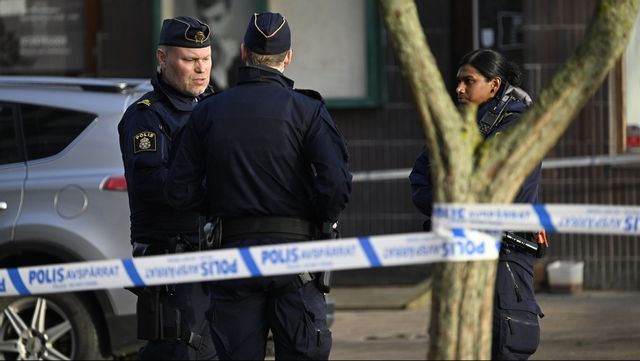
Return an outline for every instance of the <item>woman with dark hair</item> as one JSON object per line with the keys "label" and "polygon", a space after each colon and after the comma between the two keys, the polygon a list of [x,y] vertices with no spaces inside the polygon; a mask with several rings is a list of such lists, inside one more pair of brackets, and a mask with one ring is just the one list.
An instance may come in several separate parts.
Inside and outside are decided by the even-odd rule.
{"label": "woman with dark hair", "polygon": [[[495,288],[493,330],[492,359],[507,359],[522,360],[527,359],[537,350],[540,332],[538,318],[544,316],[535,299],[533,280],[535,258],[543,256],[512,245],[510,237],[516,237],[537,244],[542,251],[546,246],[546,236],[543,231],[538,234],[505,232],[499,258]],[[480,131],[485,139],[499,133],[518,120],[531,103],[531,99],[528,94],[518,87],[521,81],[521,72],[516,64],[508,60],[499,52],[488,49],[477,49],[463,56],[458,67],[456,92],[458,104],[474,103],[478,106],[477,118]],[[433,200],[433,188],[430,172],[430,162],[424,148],[416,160],[410,176],[413,202],[427,217],[431,216]],[[541,170],[540,163],[525,180],[514,200],[515,203],[538,203],[538,186]],[[426,231],[430,230],[430,221],[428,218],[423,227]]]}

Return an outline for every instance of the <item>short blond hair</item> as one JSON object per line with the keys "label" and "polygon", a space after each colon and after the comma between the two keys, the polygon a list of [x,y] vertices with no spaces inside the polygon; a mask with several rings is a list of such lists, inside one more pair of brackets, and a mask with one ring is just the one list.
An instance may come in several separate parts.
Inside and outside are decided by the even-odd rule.
{"label": "short blond hair", "polygon": [[250,65],[262,65],[272,67],[277,67],[281,66],[284,61],[289,50],[278,54],[266,55],[255,53],[251,51],[248,51],[247,62]]}

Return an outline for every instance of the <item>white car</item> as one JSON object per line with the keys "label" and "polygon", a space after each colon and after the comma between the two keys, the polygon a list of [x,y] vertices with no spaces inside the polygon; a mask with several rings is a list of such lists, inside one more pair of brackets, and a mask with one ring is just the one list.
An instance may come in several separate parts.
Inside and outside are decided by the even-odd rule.
{"label": "white car", "polygon": [[[148,80],[89,79],[0,76],[0,268],[131,257],[128,201],[118,140],[117,125],[126,107],[152,88]],[[136,351],[141,343],[136,337],[135,295],[123,289],[110,289],[89,292],[67,293],[25,297],[0,297],[0,359],[94,359],[124,355]]]}

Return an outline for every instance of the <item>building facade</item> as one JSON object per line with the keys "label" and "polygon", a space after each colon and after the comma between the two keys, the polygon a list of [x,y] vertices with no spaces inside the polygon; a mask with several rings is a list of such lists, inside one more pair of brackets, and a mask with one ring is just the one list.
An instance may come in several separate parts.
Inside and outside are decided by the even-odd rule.
{"label": "building facade", "polygon": [[[352,199],[340,222],[343,237],[420,231],[423,218],[411,203],[408,172],[425,140],[410,90],[405,81],[373,0],[333,1],[331,5],[305,0],[164,1],[88,0],[3,0],[0,4],[0,74],[60,75],[110,77],[149,77],[155,68],[154,51],[161,18],[185,14],[197,16],[213,24],[214,44],[214,64],[219,70],[214,80],[220,89],[233,84],[236,52],[244,29],[253,11],[268,9],[281,12],[288,17],[293,31],[294,65],[288,74],[297,81],[298,87],[318,89],[327,99],[331,113],[348,142],[351,168],[355,175]],[[453,93],[457,59],[476,47],[490,47],[501,51],[521,64],[525,72],[524,87],[535,99],[580,41],[593,14],[597,0],[430,0],[417,2],[420,18],[431,49],[436,58],[446,84]],[[635,35],[625,55],[545,159],[567,159],[560,165],[545,167],[542,174],[541,201],[547,203],[639,205],[640,198],[640,111],[636,100],[640,95],[640,70],[634,61],[640,53],[640,36]],[[559,259],[585,261],[584,287],[595,289],[640,289],[640,237],[552,234],[550,238],[551,246],[545,262]],[[335,272],[335,282],[340,285],[416,283],[429,275],[429,265]],[[391,170],[397,175],[375,179],[361,176]],[[584,159],[602,159],[599,165],[584,167]]]}

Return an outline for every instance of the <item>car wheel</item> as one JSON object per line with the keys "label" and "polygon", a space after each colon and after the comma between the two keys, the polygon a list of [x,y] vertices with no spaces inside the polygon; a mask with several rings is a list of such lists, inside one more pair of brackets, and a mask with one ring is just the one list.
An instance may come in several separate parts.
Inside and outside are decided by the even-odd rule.
{"label": "car wheel", "polygon": [[34,359],[38,360],[47,359],[69,360],[78,359],[101,359],[100,346],[96,328],[89,312],[79,295],[75,294],[54,295],[21,297],[0,298],[0,359],[13,360]]}

